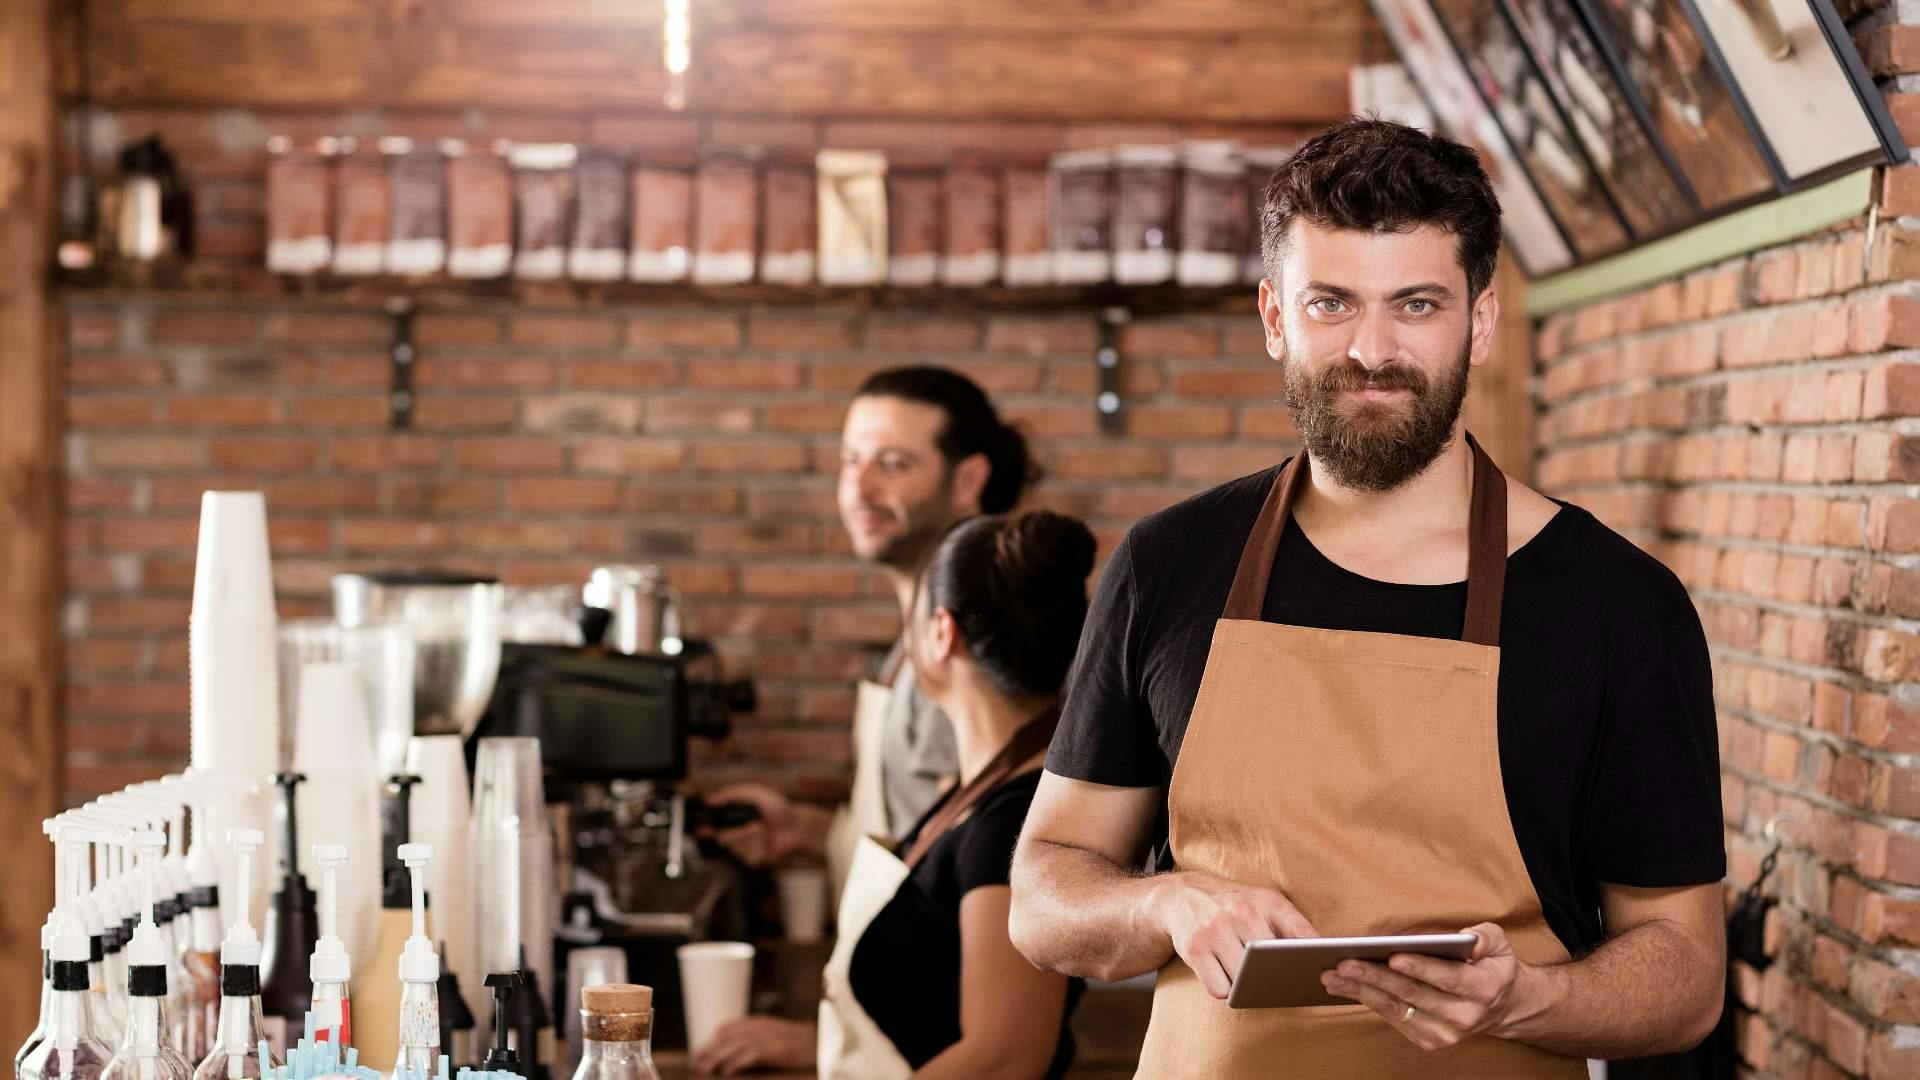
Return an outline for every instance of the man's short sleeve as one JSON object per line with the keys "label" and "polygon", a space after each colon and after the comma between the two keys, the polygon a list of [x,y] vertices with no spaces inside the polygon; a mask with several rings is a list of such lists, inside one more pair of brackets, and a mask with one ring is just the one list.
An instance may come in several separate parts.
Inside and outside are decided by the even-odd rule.
{"label": "man's short sleeve", "polygon": [[1587,819],[1585,854],[1588,872],[1595,880],[1624,886],[1651,888],[1688,886],[1719,881],[1726,872],[1716,718],[1709,652],[1697,614],[1676,580],[1671,587],[1680,592],[1672,617],[1660,620],[1666,628],[1664,646],[1621,682],[1629,688],[1609,707]]}
{"label": "man's short sleeve", "polygon": [[1133,569],[1134,535],[1130,532],[1113,553],[1097,586],[1083,630],[1059,724],[1046,761],[1046,770],[1068,778],[1121,787],[1158,787],[1166,783],[1166,763],[1139,679],[1140,643],[1145,633]]}

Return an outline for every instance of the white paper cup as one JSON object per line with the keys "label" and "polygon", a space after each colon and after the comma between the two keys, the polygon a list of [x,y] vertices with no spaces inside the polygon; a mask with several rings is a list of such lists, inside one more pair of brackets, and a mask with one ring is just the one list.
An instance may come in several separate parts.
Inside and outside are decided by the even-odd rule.
{"label": "white paper cup", "polygon": [[736,942],[705,942],[680,946],[677,951],[687,1025],[688,1046],[691,1051],[700,1050],[718,1029],[747,1015],[755,949],[751,944]]}
{"label": "white paper cup", "polygon": [[778,871],[776,875],[780,898],[783,924],[787,942],[795,944],[815,944],[822,940],[826,918],[828,884],[826,871],[822,868],[808,867],[793,867]]}

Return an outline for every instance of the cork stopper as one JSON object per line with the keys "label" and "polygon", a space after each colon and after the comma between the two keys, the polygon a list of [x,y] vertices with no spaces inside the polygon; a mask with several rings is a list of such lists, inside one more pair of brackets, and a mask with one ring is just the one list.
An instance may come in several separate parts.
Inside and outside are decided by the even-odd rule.
{"label": "cork stopper", "polygon": [[623,983],[582,987],[581,995],[582,1034],[587,1039],[599,1042],[636,1042],[650,1040],[652,1020],[651,1004],[653,991],[650,987]]}
{"label": "cork stopper", "polygon": [[625,1014],[644,1013],[650,1009],[653,992],[651,987],[626,983],[586,986],[581,989],[582,1008],[590,1012],[601,1014]]}

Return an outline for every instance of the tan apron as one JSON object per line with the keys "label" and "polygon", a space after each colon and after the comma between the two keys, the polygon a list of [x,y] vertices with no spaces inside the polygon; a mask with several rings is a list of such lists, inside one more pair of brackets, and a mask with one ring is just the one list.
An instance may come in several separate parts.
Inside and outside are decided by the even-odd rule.
{"label": "tan apron", "polygon": [[[1502,926],[1521,960],[1534,964],[1564,963],[1570,956],[1545,920],[1513,833],[1500,771],[1497,713],[1498,639],[1507,542],[1505,477],[1468,435],[1473,461],[1467,612],[1463,640],[1324,630],[1264,622],[1261,616],[1280,536],[1309,471],[1304,451],[1277,477],[1246,544],[1168,787],[1170,844],[1176,867],[1281,890],[1323,936],[1455,931],[1483,921]],[[1239,1011],[1212,997],[1177,955],[1160,973],[1137,1078],[1501,1078],[1585,1078],[1586,1062],[1487,1035],[1439,1052],[1422,1051],[1364,1004]]]}
{"label": "tan apron", "polygon": [[855,768],[849,802],[837,810],[831,822],[824,845],[834,903],[838,906],[856,856],[856,849],[862,839],[869,836],[890,837],[890,827],[886,806],[882,748],[885,724],[890,712],[894,691],[888,686],[863,679],[858,685],[853,731]]}
{"label": "tan apron", "polygon": [[818,1012],[817,1065],[819,1080],[893,1080],[910,1076],[915,1070],[862,1006],[851,988],[849,973],[860,939],[908,880],[912,870],[942,835],[957,824],[980,798],[1013,775],[1021,764],[1046,749],[1059,716],[1056,705],[1020,729],[982,771],[921,825],[919,836],[904,860],[894,852],[892,843],[868,834],[859,838],[836,918],[838,936],[823,973],[823,994]]}

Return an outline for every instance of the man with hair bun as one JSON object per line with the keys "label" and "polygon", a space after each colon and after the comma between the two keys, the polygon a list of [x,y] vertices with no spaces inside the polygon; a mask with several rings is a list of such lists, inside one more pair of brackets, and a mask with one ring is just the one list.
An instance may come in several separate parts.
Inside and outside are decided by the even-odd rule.
{"label": "man with hair bun", "polygon": [[[1506,477],[1459,423],[1470,371],[1487,361],[1501,302],[1491,284],[1500,247],[1499,203],[1476,155],[1462,144],[1376,119],[1352,119],[1314,138],[1274,174],[1264,192],[1259,313],[1304,449],[1287,461],[1139,520],[1108,562],[1087,619],[1061,719],[1014,861],[1012,942],[1041,969],[1108,980],[1159,971],[1140,1078],[1585,1078],[1588,1058],[1632,1058],[1684,1051],[1714,1029],[1725,991],[1724,854],[1712,678],[1705,636],[1685,588],[1671,572],[1585,512]],[[1319,976],[1331,1007],[1233,1010],[1226,1001],[1250,942],[1286,938],[1462,932],[1478,938],[1467,962],[1401,952],[1384,963],[1345,958]]]}
{"label": "man with hair bun", "polygon": [[[920,566],[952,524],[977,515],[1007,513],[1040,475],[1021,432],[1003,421],[985,392],[966,376],[946,368],[915,365],[872,374],[855,393],[843,427],[837,505],[855,555],[882,572],[906,616]],[[761,783],[723,785],[705,796],[710,804],[747,803],[759,810],[760,821],[715,836],[749,865],[767,865],[798,854],[826,858],[837,898],[861,836],[902,837],[949,788],[960,768],[952,725],[918,685],[901,642],[897,640],[876,679],[859,684],[854,728],[855,770],[850,801],[836,809],[795,801]],[[724,1044],[715,1056],[732,1066],[812,1062],[813,1028],[755,1016],[723,1030],[714,1039]],[[723,1052],[733,1045],[747,1047],[736,1055]]]}

